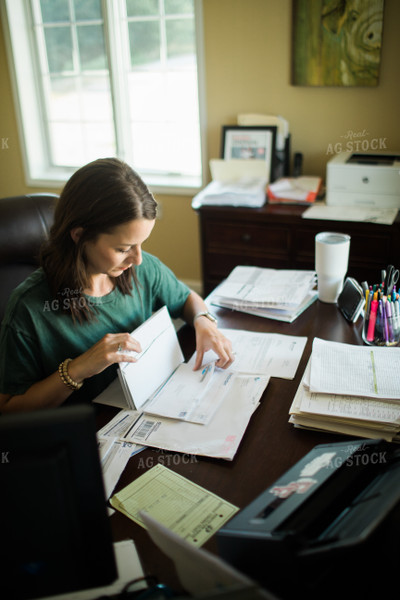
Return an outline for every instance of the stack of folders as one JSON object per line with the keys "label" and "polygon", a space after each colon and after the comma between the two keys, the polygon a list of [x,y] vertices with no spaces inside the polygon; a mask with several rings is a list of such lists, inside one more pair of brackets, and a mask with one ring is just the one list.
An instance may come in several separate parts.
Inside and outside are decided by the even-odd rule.
{"label": "stack of folders", "polygon": [[290,422],[299,427],[328,431],[347,435],[400,442],[400,348],[368,346],[359,346],[327,341],[315,337],[311,357],[290,409]]}
{"label": "stack of folders", "polygon": [[314,288],[316,279],[315,271],[297,270],[279,270],[266,268],[245,266],[236,266],[225,281],[216,289],[211,298],[211,304],[285,322],[292,322],[317,299],[317,292]]}

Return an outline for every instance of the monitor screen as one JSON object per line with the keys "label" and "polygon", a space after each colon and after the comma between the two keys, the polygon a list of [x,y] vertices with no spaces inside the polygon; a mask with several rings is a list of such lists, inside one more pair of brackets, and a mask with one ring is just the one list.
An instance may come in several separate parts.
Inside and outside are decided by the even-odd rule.
{"label": "monitor screen", "polygon": [[117,575],[96,437],[95,415],[92,407],[82,405],[0,416],[0,586],[3,598],[24,600],[111,584]]}

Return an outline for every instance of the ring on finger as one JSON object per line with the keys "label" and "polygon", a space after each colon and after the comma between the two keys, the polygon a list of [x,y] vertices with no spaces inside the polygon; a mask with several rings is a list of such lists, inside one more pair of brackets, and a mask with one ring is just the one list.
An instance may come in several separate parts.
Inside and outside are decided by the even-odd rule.
{"label": "ring on finger", "polygon": [[118,344],[118,347],[117,352],[121,352],[122,350],[122,345],[120,344]]}

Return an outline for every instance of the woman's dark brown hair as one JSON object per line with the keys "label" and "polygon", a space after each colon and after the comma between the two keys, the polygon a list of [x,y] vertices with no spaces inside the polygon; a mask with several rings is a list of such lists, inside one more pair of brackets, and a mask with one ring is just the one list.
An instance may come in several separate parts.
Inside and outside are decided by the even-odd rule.
{"label": "woman's dark brown hair", "polygon": [[[147,187],[138,174],[127,163],[115,158],[97,159],[77,170],[65,185],[56,207],[54,221],[48,240],[43,246],[41,254],[41,264],[44,270],[54,297],[61,299],[69,294],[71,300],[66,304],[74,319],[91,319],[94,315],[83,293],[89,284],[85,254],[85,244],[89,241],[95,241],[100,234],[109,233],[117,226],[136,219],[155,219],[157,204]],[[123,294],[132,293],[132,275],[135,280],[135,272],[133,268],[123,272],[114,282]],[[84,230],[78,242],[73,241],[70,233],[75,227],[80,227]]]}

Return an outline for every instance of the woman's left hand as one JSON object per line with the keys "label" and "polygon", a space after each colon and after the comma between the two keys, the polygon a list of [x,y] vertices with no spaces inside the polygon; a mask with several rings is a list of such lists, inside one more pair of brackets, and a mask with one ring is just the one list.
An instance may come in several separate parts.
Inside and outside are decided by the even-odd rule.
{"label": "woman's left hand", "polygon": [[194,324],[196,335],[196,358],[194,368],[194,370],[198,370],[202,364],[204,354],[209,350],[213,350],[217,355],[219,357],[215,366],[226,369],[234,362],[234,355],[232,349],[232,345],[229,339],[224,336],[218,329],[216,325],[206,317],[200,316],[202,317],[197,318]]}

